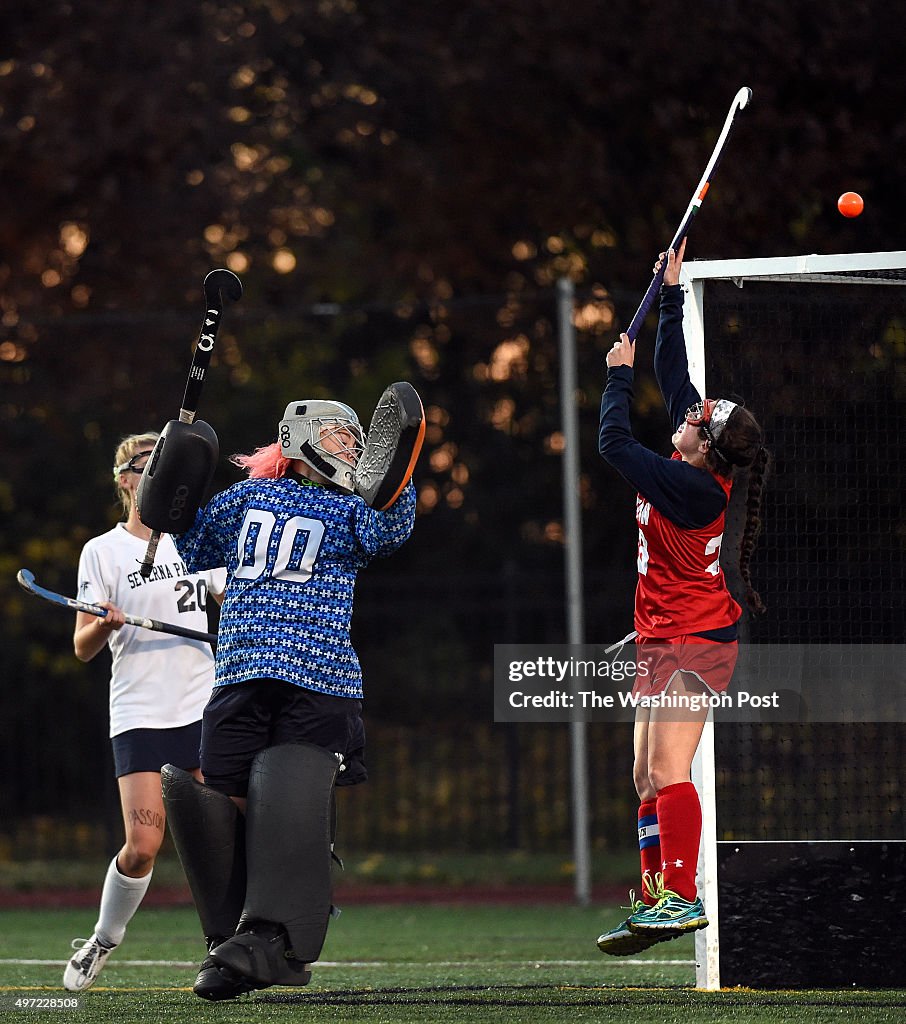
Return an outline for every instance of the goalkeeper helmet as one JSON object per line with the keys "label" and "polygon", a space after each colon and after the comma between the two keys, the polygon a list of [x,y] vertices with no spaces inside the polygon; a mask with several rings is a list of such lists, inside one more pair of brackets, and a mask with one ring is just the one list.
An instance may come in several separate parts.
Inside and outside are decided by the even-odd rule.
{"label": "goalkeeper helmet", "polygon": [[355,469],[364,447],[364,432],[354,410],[343,403],[325,400],[301,400],[288,404],[278,427],[278,440],[283,458],[301,460],[324,477],[330,484],[343,491],[352,493],[354,489]]}

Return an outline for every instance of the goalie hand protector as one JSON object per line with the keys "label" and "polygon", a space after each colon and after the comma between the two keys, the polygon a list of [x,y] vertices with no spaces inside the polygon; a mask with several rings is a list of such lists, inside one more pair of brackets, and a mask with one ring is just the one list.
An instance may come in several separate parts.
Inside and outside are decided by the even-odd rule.
{"label": "goalie hand protector", "polygon": [[373,509],[384,510],[393,503],[410,480],[424,440],[426,428],[422,403],[414,387],[406,382],[397,382],[387,388],[379,401],[372,418],[364,451],[355,471],[355,490]]}
{"label": "goalie hand protector", "polygon": [[193,525],[196,513],[206,496],[219,454],[218,439],[212,427],[204,421],[186,423],[172,419],[166,425],[149,459],[136,491],[136,505],[141,523],[161,533],[177,534],[185,532]]}

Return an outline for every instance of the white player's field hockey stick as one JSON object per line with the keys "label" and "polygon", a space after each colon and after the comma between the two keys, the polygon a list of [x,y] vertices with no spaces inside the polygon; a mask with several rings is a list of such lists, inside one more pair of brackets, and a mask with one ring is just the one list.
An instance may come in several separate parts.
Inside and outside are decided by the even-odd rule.
{"label": "white player's field hockey stick", "polygon": [[[704,173],[695,191],[680,225],[668,248],[676,250],[688,233],[693,219],[698,211],[707,193],[729,138],[736,114],[747,106],[752,96],[752,89],[743,86],[736,94]],[[662,284],[668,261],[664,259],[660,268],[655,274],[643,299],[626,332],[631,342],[635,341],[642,324]]]}
{"label": "white player's field hockey stick", "polygon": [[[37,584],[33,573],[27,569],[21,569],[17,574],[17,580],[24,590],[53,604],[100,617],[106,617],[108,610],[97,605],[66,597],[46,589]],[[216,639],[216,635],[148,618],[125,615],[125,620],[127,624],[150,630],[169,634],[189,639],[213,643]]]}

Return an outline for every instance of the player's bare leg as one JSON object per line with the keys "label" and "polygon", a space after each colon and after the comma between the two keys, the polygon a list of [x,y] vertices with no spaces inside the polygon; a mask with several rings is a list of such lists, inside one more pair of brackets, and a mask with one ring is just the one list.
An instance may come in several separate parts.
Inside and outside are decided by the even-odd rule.
{"label": "player's bare leg", "polygon": [[[640,853],[642,864],[641,898],[636,899],[636,890],[630,890],[628,908],[630,915],[613,928],[598,937],[597,944],[601,952],[614,956],[628,956],[643,952],[655,944],[673,937],[670,933],[655,933],[648,935],[634,934],[629,928],[629,918],[655,904],[655,874],[660,868],[659,857],[652,858],[653,828],[651,842],[642,836],[644,816],[640,812]],[[651,709],[640,705],[636,710],[636,718],[634,728],[634,780],[640,802],[640,810],[651,807],[656,799],[656,793],[651,784],[648,769],[648,737]],[[650,863],[651,868],[646,871],[646,861]]]}
{"label": "player's bare leg", "polygon": [[160,775],[156,772],[137,772],[119,777],[118,781],[125,832],[124,845],[109,865],[102,891],[99,916],[94,932],[89,939],[73,940],[74,955],[66,966],[63,982],[66,990],[83,991],[93,985],[113,949],[122,941],[128,924],[138,908],[150,884],[153,867],[163,839],[166,820],[160,785]]}
{"label": "player's bare leg", "polygon": [[[628,929],[641,937],[656,935],[672,938],[679,934],[705,927],[708,923],[703,906],[695,890],[695,872],[701,833],[701,811],[698,797],[690,780],[691,767],[708,712],[706,707],[669,706],[652,708],[647,732],[648,792],[656,793],[661,845],[663,873],[655,877],[657,904],[630,915],[627,924]],[[689,673],[677,672],[666,689],[668,695],[675,698],[702,696],[707,691],[699,679]]]}
{"label": "player's bare leg", "polygon": [[[653,796],[665,787],[689,781],[692,762],[699,743],[708,712],[708,708],[664,707],[651,708],[646,737],[648,787],[646,792]],[[675,698],[701,696],[706,693],[706,689],[698,679],[688,673],[677,672],[665,691],[668,696]]]}

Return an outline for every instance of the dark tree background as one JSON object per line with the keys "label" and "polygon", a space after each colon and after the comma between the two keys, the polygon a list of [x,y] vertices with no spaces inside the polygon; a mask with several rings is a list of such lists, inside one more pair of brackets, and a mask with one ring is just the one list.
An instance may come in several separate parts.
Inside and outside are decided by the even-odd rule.
{"label": "dark tree background", "polygon": [[[4,612],[2,722],[7,736],[2,807],[12,819],[35,811],[85,813],[66,780],[82,771],[79,749],[104,746],[105,664],[79,665],[70,652],[71,619],[21,594],[13,579],[23,565],[54,590],[72,591],[80,547],[116,520],[109,461],[120,435],[163,425],[176,412],[202,310],[201,280],[221,264],[241,274],[246,296],[229,313],[199,413],[217,428],[225,454],[270,442],[286,401],[306,395],[337,396],[367,416],[385,384],[404,377],[416,383],[429,411],[428,443],[418,468],[419,520],[413,542],[359,585],[360,643],[372,679],[368,706],[380,721],[407,722],[443,715],[489,721],[489,664],[494,640],[564,639],[559,413],[553,285],[563,275],[577,282],[589,639],[609,639],[629,624],[634,546],[630,490],[597,459],[595,438],[604,352],[633,311],[697,183],[733,95],[744,84],[754,91],[692,236],[690,259],[900,249],[906,76],[897,6],[877,0],[682,4],[647,0],[482,0],[429,4],[400,0],[273,0],[195,5],[20,0],[0,11],[0,426],[2,433],[0,599]],[[653,323],[640,339],[637,427],[643,441],[662,449],[667,425],[649,371]],[[839,217],[835,197],[850,188],[864,195],[867,211],[855,222]],[[217,486],[235,479],[223,464]]]}

